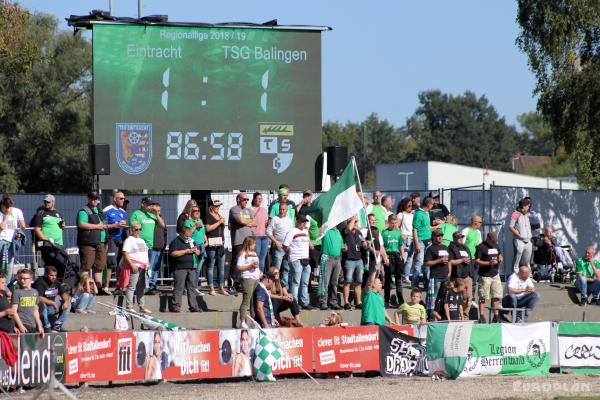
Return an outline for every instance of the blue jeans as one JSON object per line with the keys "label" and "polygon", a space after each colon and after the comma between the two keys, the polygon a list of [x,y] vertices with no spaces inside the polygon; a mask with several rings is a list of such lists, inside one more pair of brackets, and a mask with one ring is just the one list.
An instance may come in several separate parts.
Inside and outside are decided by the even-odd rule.
{"label": "blue jeans", "polygon": [[587,282],[586,278],[582,276],[578,277],[576,282],[576,286],[581,292],[582,299],[587,299],[588,293],[591,292],[593,299],[598,299],[600,295],[600,279],[593,282]]}
{"label": "blue jeans", "polygon": [[[49,318],[50,317],[56,315],[55,309],[51,306],[44,304],[44,307],[40,307],[41,309],[41,317],[44,328],[50,328],[51,324]],[[62,325],[66,322],[68,315],[69,311],[68,307],[65,311],[61,310],[61,305],[62,307],[63,302],[62,298],[56,297],[54,301],[55,301],[59,309],[58,317],[55,323],[57,325]]]}
{"label": "blue jeans", "polygon": [[411,240],[409,245],[408,241],[403,243],[404,250],[406,255],[406,258],[404,266],[404,271],[403,275],[406,277],[411,277],[412,275],[412,266],[414,255],[414,248],[412,245],[412,240]]}
{"label": "blue jeans", "polygon": [[149,264],[148,269],[150,278],[148,284],[148,288],[156,288],[158,278],[160,273],[160,269],[163,252],[162,250],[156,251],[158,250],[149,250]]}
{"label": "blue jeans", "polygon": [[206,245],[202,244],[197,246],[199,248],[201,252],[200,256],[198,256],[198,263],[196,266],[196,288],[200,289],[200,279],[203,265],[206,258],[206,253],[205,246]]}
{"label": "blue jeans", "polygon": [[[225,251],[221,248],[211,247],[207,247],[207,279],[209,287],[214,288],[214,270],[215,264],[217,267],[217,274],[219,287],[224,288],[225,260]],[[219,250],[223,253],[219,256]]]}
{"label": "blue jeans", "polygon": [[[533,292],[525,294],[518,298],[515,294],[509,294],[504,297],[502,301],[502,306],[506,308],[526,308],[532,310],[540,299],[538,293]],[[525,316],[527,316],[529,312],[525,311]]]}
{"label": "blue jeans", "polygon": [[[0,240],[0,265],[1,269],[3,269],[8,273],[12,272],[12,267],[14,260],[14,247],[13,243],[5,240]],[[7,281],[9,284],[11,280],[11,276],[7,276]]]}
{"label": "blue jeans", "polygon": [[310,277],[310,266],[308,263],[306,266],[302,265],[301,260],[289,261],[290,275],[290,293],[298,302],[301,306],[305,306],[309,305],[308,285]]}
{"label": "blue jeans", "polygon": [[[279,249],[274,246],[272,247],[271,256],[271,266],[274,266],[280,269],[282,268],[283,261],[286,256],[286,254],[284,250],[283,249]],[[287,281],[287,276],[286,278],[286,283]]]}
{"label": "blue jeans", "polygon": [[419,250],[417,253],[414,248],[414,241],[411,245],[411,250],[413,251],[415,259],[414,268],[413,270],[411,287],[414,288],[418,287],[421,276],[423,276],[425,288],[427,288],[429,279],[429,268],[425,268],[423,271],[424,256],[426,249],[430,245],[425,245],[423,241],[419,241]]}
{"label": "blue jeans", "polygon": [[78,298],[76,300],[75,305],[75,309],[84,310],[88,310],[92,308],[95,299],[95,295],[91,293],[80,293]]}
{"label": "blue jeans", "polygon": [[256,252],[259,259],[259,268],[261,272],[265,272],[265,262],[267,254],[269,248],[269,244],[270,240],[267,236],[255,236],[256,242]]}
{"label": "blue jeans", "polygon": [[346,284],[357,283],[359,284],[362,283],[363,269],[363,260],[346,260],[344,266],[344,275]]}

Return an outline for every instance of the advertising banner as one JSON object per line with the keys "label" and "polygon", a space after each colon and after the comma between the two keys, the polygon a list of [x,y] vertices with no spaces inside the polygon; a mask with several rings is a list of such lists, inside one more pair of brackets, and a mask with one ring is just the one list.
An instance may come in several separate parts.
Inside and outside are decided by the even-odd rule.
{"label": "advertising banner", "polygon": [[464,368],[460,376],[508,374],[514,374],[535,375],[548,373],[550,366],[550,323],[545,321],[540,323],[520,324],[478,324],[473,326],[472,330]]}
{"label": "advertising banner", "polygon": [[558,332],[558,341],[559,363],[561,371],[569,371],[575,373],[600,373],[600,323],[584,323],[560,322]]}
{"label": "advertising banner", "polygon": [[141,378],[147,381],[160,380],[175,380],[232,377],[231,370],[220,365],[219,360],[219,331],[146,331],[144,332],[135,332],[135,356],[134,369]]}
{"label": "advertising banner", "polygon": [[419,376],[428,375],[428,371],[425,346],[421,344],[421,340],[403,333],[401,327],[394,327],[380,326],[379,330],[380,350],[380,371],[383,376]]}
{"label": "advertising banner", "polygon": [[0,369],[2,386],[16,386],[37,385],[49,382],[52,372],[52,368],[54,368],[54,376],[59,382],[64,382],[65,374],[65,334],[61,333],[46,334],[43,338],[38,334],[9,335],[17,356],[17,363],[13,366],[8,366],[1,357],[0,360]]}
{"label": "advertising banner", "polygon": [[376,326],[357,326],[355,327],[317,327],[313,328],[313,345],[315,350],[316,366],[315,371],[320,372],[347,371],[374,371],[379,370],[379,328]]}
{"label": "advertising banner", "polygon": [[67,360],[66,383],[135,380],[141,377],[133,372],[133,365],[135,353],[134,336],[133,332],[68,332],[67,337]]}
{"label": "advertising banner", "polygon": [[274,375],[285,374],[302,373],[302,367],[307,371],[312,371],[312,328],[308,327],[306,328],[267,329],[266,332],[276,340],[284,354],[272,367]]}

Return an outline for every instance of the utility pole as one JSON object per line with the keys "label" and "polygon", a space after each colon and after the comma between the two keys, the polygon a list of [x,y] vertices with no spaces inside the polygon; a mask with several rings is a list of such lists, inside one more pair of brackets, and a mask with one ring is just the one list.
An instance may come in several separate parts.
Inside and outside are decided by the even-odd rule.
{"label": "utility pole", "polygon": [[143,0],[138,0],[138,19],[142,18],[143,2]]}

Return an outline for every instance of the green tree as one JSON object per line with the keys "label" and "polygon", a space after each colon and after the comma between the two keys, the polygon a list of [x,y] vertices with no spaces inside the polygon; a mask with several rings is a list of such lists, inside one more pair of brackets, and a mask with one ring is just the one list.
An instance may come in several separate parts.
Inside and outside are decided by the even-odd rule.
{"label": "green tree", "polygon": [[528,0],[519,0],[517,20],[522,30],[517,40],[517,45],[528,56],[529,64],[537,79],[536,92],[539,96],[538,108],[550,124],[556,145],[563,145],[569,155],[574,158],[577,169],[578,182],[583,187],[589,189],[600,189],[600,164],[595,153],[600,145],[600,3],[596,0],[548,0],[544,1]]}
{"label": "green tree", "polygon": [[454,163],[476,167],[489,166],[487,167],[507,171],[511,169],[510,161],[516,149],[516,131],[513,127],[506,124],[504,118],[500,118],[485,96],[477,98],[474,93],[467,91],[463,95],[457,96],[441,93],[438,89],[419,93],[419,99],[420,105],[413,116],[407,121],[407,134],[415,140],[415,150],[410,157],[410,161],[423,161],[428,160]]}
{"label": "green tree", "polygon": [[395,163],[404,162],[415,145],[408,139],[404,130],[396,128],[386,120],[379,120],[377,114],[373,113],[360,123],[349,122],[344,125],[337,122],[326,122],[323,127],[323,149],[331,145],[347,145],[349,157],[354,156],[356,160],[363,183],[370,186],[375,185],[375,168],[377,164]]}
{"label": "green tree", "polygon": [[0,190],[7,191],[21,190],[31,192],[80,192],[89,189],[93,183],[87,162],[87,147],[91,140],[91,45],[85,40],[66,31],[59,32],[56,18],[43,14],[32,15],[18,6],[8,4],[0,7],[0,20],[2,24],[0,33],[0,141],[3,145],[2,161],[7,165],[0,164],[0,171],[10,175],[0,180]]}
{"label": "green tree", "polygon": [[542,115],[536,112],[530,112],[517,115],[517,120],[524,130],[518,133],[518,149],[522,152],[532,155],[545,155],[550,156],[554,155],[556,148],[551,128]]}

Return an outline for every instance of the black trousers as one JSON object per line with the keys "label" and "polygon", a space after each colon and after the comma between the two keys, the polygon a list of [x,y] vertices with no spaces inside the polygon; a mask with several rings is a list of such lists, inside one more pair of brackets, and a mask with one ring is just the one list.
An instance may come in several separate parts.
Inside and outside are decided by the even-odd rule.
{"label": "black trousers", "polygon": [[294,317],[300,314],[300,308],[296,299],[294,298],[291,302],[285,301],[281,299],[272,299],[273,311],[276,317],[279,317],[280,313],[289,309],[291,310],[291,313]]}
{"label": "black trousers", "polygon": [[384,300],[386,303],[390,301],[391,283],[392,273],[395,278],[396,293],[397,299],[399,305],[403,304],[404,302],[402,291],[402,280],[403,262],[399,252],[388,252],[389,265],[384,265],[385,276],[384,285]]}

